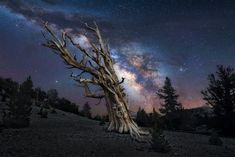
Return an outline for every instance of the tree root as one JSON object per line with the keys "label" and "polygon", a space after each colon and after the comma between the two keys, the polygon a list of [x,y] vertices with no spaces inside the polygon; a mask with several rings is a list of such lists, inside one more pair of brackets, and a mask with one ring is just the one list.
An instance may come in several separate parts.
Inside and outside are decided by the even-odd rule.
{"label": "tree root", "polygon": [[108,125],[107,131],[112,131],[117,132],[121,134],[127,134],[129,133],[132,139],[138,142],[144,143],[148,143],[150,142],[149,137],[150,133],[147,131],[142,130],[141,128],[137,126],[137,124],[133,122],[131,123],[125,124],[127,123],[123,123],[120,125],[118,126],[113,124],[115,123],[111,122],[110,121],[109,127]]}

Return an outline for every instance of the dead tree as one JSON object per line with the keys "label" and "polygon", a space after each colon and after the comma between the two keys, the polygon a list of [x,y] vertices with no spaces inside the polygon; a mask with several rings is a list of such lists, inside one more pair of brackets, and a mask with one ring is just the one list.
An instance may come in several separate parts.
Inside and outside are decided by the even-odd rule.
{"label": "dead tree", "polygon": [[[85,24],[87,30],[95,35],[96,44],[93,42],[89,41],[91,48],[89,49],[84,49],[80,44],[75,42],[73,38],[66,32],[62,32],[62,37],[60,38],[53,32],[49,25],[45,23],[45,28],[48,33],[49,39],[44,35],[47,42],[43,45],[51,49],[62,58],[65,63],[72,69],[78,69],[82,71],[79,75],[75,75],[71,74],[72,79],[73,79],[83,86],[85,90],[85,96],[92,98],[100,99],[104,98],[106,102],[106,105],[109,117],[109,125],[107,129],[109,131],[116,131],[120,133],[129,133],[132,137],[136,139],[140,139],[141,135],[145,133],[136,124],[131,117],[128,105],[127,97],[124,91],[122,84],[124,81],[124,77],[120,82],[116,74],[113,66],[114,62],[111,56],[107,43],[105,43],[102,37],[98,26],[94,22],[95,28],[91,27]],[[79,50],[79,53],[82,53],[82,59],[78,60],[76,56],[71,53],[66,43],[69,42]],[[102,91],[102,94],[92,93],[90,90],[89,85],[95,85],[101,87]],[[83,78],[85,73],[89,73],[91,77],[87,78],[87,77]]]}

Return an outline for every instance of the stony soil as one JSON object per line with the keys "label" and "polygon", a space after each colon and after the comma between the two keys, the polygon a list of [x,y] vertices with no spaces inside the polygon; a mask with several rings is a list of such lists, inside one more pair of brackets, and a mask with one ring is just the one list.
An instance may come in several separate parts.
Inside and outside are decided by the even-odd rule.
{"label": "stony soil", "polygon": [[165,154],[157,153],[150,150],[148,145],[136,142],[130,139],[128,135],[121,135],[114,133],[105,132],[104,126],[99,126],[99,122],[87,119],[73,114],[57,111],[57,114],[49,114],[48,119],[41,119],[36,113],[38,109],[34,108],[31,125],[29,128],[23,129],[4,129],[0,134],[0,157],[107,157],[164,157],[171,157],[175,156],[182,157],[235,157],[235,139],[222,139],[224,144],[223,146],[213,146],[208,144],[208,136],[176,132],[165,132],[166,137],[172,145],[172,151]]}

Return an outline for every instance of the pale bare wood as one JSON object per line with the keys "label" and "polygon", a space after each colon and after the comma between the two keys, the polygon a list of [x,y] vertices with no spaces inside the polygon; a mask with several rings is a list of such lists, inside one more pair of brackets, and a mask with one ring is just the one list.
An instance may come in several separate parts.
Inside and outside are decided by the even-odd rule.
{"label": "pale bare wood", "polygon": [[[100,99],[105,98],[107,110],[109,115],[109,121],[108,131],[117,131],[121,133],[129,133],[134,138],[140,140],[141,134],[145,134],[144,133],[131,118],[126,95],[124,89],[121,85],[125,79],[124,77],[120,82],[115,72],[113,65],[114,63],[108,48],[108,44],[104,42],[99,29],[96,23],[94,23],[95,27],[92,27],[85,23],[86,28],[93,33],[94,33],[98,42],[98,45],[94,44],[88,39],[89,44],[91,45],[92,51],[83,48],[79,43],[75,43],[72,37],[65,32],[62,32],[61,38],[60,40],[48,25],[48,23],[45,23],[45,27],[51,39],[47,39],[43,33],[47,43],[43,45],[55,51],[55,53],[59,55],[70,68],[75,68],[81,70],[81,74],[75,75],[71,74],[72,79],[73,79],[79,83],[84,87],[84,92],[85,96],[92,98],[96,98]],[[81,61],[77,60],[77,57],[70,52],[67,47],[66,39],[74,46],[83,54]],[[100,94],[92,93],[89,88],[89,84],[100,86],[103,91],[104,92]],[[89,78],[82,78],[83,73],[88,73],[92,76]]]}

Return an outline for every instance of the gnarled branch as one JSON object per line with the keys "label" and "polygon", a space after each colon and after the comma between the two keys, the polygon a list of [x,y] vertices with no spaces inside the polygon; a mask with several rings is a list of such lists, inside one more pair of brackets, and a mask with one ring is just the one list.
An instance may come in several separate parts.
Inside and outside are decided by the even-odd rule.
{"label": "gnarled branch", "polygon": [[124,83],[125,78],[123,76],[122,79],[120,82],[117,83],[120,84]]}
{"label": "gnarled branch", "polygon": [[[55,34],[50,28],[46,22],[44,26],[47,31],[48,31],[52,38],[53,39],[48,39],[47,43],[46,43],[42,45],[52,49],[56,51],[58,55],[60,55],[64,62],[70,66],[70,68],[77,68],[86,72],[87,72],[96,77],[98,77],[99,73],[96,70],[86,66],[84,63],[81,63],[77,62],[76,57],[71,55],[71,54],[67,49],[65,46],[66,46],[65,42],[66,41],[62,42],[55,36]],[[84,49],[85,54],[88,56],[88,54]],[[65,34],[63,36],[64,40],[65,38]]]}
{"label": "gnarled branch", "polygon": [[83,82],[84,86],[85,96],[87,97],[101,99],[105,97],[105,95],[101,94],[100,95],[96,95],[96,94],[91,92],[86,82]]}

